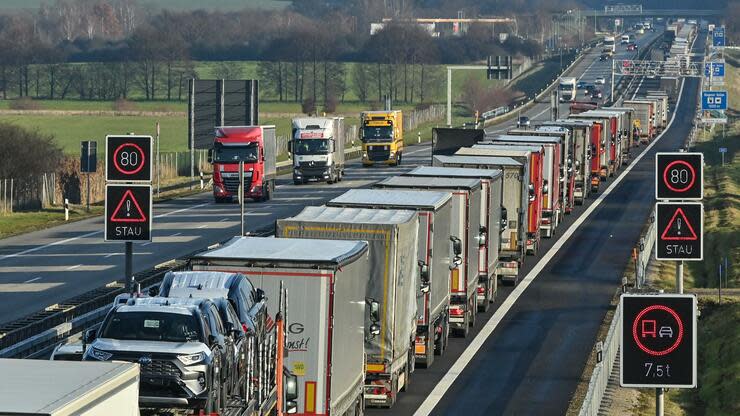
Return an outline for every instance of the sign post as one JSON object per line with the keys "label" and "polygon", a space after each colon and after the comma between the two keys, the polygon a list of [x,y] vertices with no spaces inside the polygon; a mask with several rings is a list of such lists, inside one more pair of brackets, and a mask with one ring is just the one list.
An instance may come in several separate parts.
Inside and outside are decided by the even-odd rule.
{"label": "sign post", "polygon": [[132,293],[135,289],[133,274],[133,241],[151,241],[152,217],[152,172],[153,140],[151,136],[120,135],[108,135],[106,139],[106,188],[105,211],[105,241],[125,241],[125,273],[127,292]]}
{"label": "sign post", "polygon": [[90,198],[91,193],[90,188],[90,173],[96,172],[97,164],[97,141],[82,141],[81,146],[80,171],[87,174],[87,204],[86,211],[90,211]]}
{"label": "sign post", "polygon": [[727,151],[727,148],[723,147],[721,147],[720,146],[719,151],[721,155],[721,166],[724,166],[724,156]]}

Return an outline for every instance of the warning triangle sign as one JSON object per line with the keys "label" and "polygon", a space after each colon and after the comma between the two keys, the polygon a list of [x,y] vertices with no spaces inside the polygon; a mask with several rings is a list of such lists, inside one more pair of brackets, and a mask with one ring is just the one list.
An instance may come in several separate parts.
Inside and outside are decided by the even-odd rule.
{"label": "warning triangle sign", "polygon": [[146,222],[147,218],[133,194],[129,188],[124,194],[113,213],[110,219],[111,222]]}
{"label": "warning triangle sign", "polygon": [[693,227],[687,218],[682,208],[677,208],[661,235],[661,239],[665,241],[696,241],[698,238]]}

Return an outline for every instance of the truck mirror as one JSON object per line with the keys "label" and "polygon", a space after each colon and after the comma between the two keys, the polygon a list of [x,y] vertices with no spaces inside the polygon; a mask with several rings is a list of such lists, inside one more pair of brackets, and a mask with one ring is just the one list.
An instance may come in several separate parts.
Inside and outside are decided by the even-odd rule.
{"label": "truck mirror", "polygon": [[419,260],[418,263],[419,269],[420,267],[419,273],[420,279],[423,284],[428,284],[429,280],[429,268],[427,264],[423,261]]}
{"label": "truck mirror", "polygon": [[502,232],[508,228],[508,213],[506,208],[501,206],[500,230]]}
{"label": "truck mirror", "polygon": [[452,261],[452,262],[449,267],[451,271],[452,270],[453,270],[462,264],[462,259],[459,255],[455,255]]}
{"label": "truck mirror", "polygon": [[288,140],[287,145],[287,151],[290,153],[292,153],[293,144],[293,140]]}
{"label": "truck mirror", "polygon": [[153,286],[151,286],[148,290],[148,295],[152,297],[154,297],[158,295],[159,293],[159,286],[155,285]]}
{"label": "truck mirror", "polygon": [[208,153],[207,158],[208,163],[213,163],[213,149],[211,148],[212,149],[208,149]]}
{"label": "truck mirror", "polygon": [[528,190],[529,200],[530,202],[535,200],[535,190],[534,185],[530,183],[528,186]]}
{"label": "truck mirror", "polygon": [[369,332],[369,338],[371,339],[379,335],[380,333],[380,327],[378,324],[374,323],[370,325]]}
{"label": "truck mirror", "polygon": [[380,303],[375,300],[371,298],[370,298],[366,300],[366,302],[370,309],[369,314],[370,320],[375,323],[380,321]]}
{"label": "truck mirror", "polygon": [[289,373],[284,375],[285,396],[286,402],[294,402],[298,397],[298,383],[297,376],[291,373]]}
{"label": "truck mirror", "polygon": [[329,153],[334,153],[335,149],[335,140],[331,139],[333,140],[329,140]]}
{"label": "truck mirror", "polygon": [[265,299],[265,293],[263,289],[257,288],[255,291],[255,300],[256,302],[260,302]]}
{"label": "truck mirror", "polygon": [[485,246],[487,241],[487,228],[484,226],[480,226],[479,231],[479,233],[477,237],[479,244],[479,246]]}
{"label": "truck mirror", "polygon": [[454,236],[450,236],[450,240],[452,241],[453,253],[457,256],[459,256],[462,252],[462,244],[460,239]]}
{"label": "truck mirror", "polygon": [[290,400],[292,401],[286,401],[285,409],[285,413],[290,414],[296,414],[298,409],[298,406],[296,401],[294,400]]}

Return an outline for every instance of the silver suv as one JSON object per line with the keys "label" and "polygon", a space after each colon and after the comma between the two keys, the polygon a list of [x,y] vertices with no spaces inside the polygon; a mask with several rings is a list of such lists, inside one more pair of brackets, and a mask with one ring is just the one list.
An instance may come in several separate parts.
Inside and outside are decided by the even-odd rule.
{"label": "silver suv", "polygon": [[209,299],[167,298],[131,298],[124,304],[114,305],[97,331],[91,330],[85,333],[84,340],[89,346],[84,353],[83,361],[102,361],[117,360],[135,362],[141,364],[140,403],[145,407],[181,407],[203,409],[206,413],[221,412],[227,399],[226,387],[222,381],[221,372],[232,366],[233,356],[228,353],[226,341],[226,332],[216,305]]}

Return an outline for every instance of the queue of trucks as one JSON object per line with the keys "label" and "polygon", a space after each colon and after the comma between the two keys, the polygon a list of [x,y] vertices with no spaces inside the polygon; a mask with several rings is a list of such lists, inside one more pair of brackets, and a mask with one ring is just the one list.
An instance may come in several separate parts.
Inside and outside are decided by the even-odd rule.
{"label": "queue of trucks", "polygon": [[[114,393],[101,390],[99,397],[122,395],[100,401],[101,406],[128,401],[122,412],[137,414],[139,407],[156,409],[189,408],[201,414],[254,415],[286,413],[355,416],[364,414],[365,407],[393,407],[399,395],[408,389],[419,367],[431,367],[447,351],[449,336],[468,337],[480,314],[494,303],[500,282],[517,285],[527,257],[540,252],[541,238],[554,238],[565,218],[629,161],[630,150],[639,144],[644,125],[650,138],[667,125],[668,95],[652,90],[647,97],[620,102],[620,106],[595,108],[572,113],[566,118],[511,129],[504,134],[486,134],[482,129],[434,128],[431,164],[385,178],[369,189],[352,189],[320,206],[309,206],[291,217],[276,221],[274,237],[237,236],[190,257],[185,265],[166,274],[160,285],[117,297],[101,325],[83,333],[82,345],[56,348],[51,360],[80,365],[79,384],[92,377],[116,379]],[[219,202],[239,195],[239,184],[244,183],[242,198],[268,199],[275,187],[277,142],[273,126],[216,127],[213,149],[208,153],[214,167],[214,198]],[[289,146],[296,186],[311,180],[339,182],[344,174],[345,121],[340,116],[295,118]],[[362,113],[362,163],[396,165],[403,160],[402,118],[399,110]],[[98,367],[60,361],[80,359]],[[58,394],[74,395],[75,384]]]}

